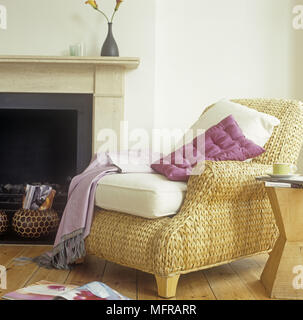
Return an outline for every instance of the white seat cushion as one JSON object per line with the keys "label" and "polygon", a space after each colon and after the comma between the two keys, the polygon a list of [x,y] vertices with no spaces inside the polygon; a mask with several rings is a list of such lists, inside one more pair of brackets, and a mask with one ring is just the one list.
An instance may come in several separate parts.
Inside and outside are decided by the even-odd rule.
{"label": "white seat cushion", "polygon": [[129,173],[127,174],[115,174],[106,176],[101,179],[97,187],[95,199],[95,205],[104,209],[117,211],[151,219],[166,216],[173,215],[177,213],[181,206],[185,197],[187,186],[186,182],[180,182],[170,181],[162,175],[149,173]]}

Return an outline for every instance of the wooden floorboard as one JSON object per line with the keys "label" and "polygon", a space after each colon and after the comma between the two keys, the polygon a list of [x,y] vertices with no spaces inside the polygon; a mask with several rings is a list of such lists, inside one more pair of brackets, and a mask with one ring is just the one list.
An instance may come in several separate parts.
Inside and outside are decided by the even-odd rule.
{"label": "wooden floorboard", "polygon": [[179,300],[216,300],[216,296],[215,296],[203,271],[195,272],[183,275],[180,277],[177,289],[177,293],[176,298]]}
{"label": "wooden floorboard", "polygon": [[[47,251],[51,247],[43,246],[10,246],[0,245],[0,265],[4,265],[7,269],[7,290],[0,290],[0,296],[6,293],[31,284],[41,280],[46,280],[61,283],[80,285],[93,281],[101,281],[122,294],[132,299],[147,300],[165,300],[157,296],[157,288],[154,276],[146,273],[105,261],[93,256],[86,257],[83,263],[75,266],[70,270],[61,270],[40,268],[34,263],[28,262],[20,263],[14,259],[18,257],[35,257]],[[267,253],[256,256],[240,260],[224,265],[201,271],[190,273],[185,275],[181,275],[178,286],[176,297],[170,300],[265,300],[269,299],[265,292],[264,288],[260,281],[260,276],[268,257]]]}
{"label": "wooden floorboard", "polygon": [[78,285],[80,286],[93,281],[103,281],[103,276],[106,263],[105,261],[94,256],[87,256],[82,264],[79,264],[73,267],[68,276],[65,283]]}
{"label": "wooden floorboard", "polygon": [[251,258],[240,260],[234,262],[230,264],[231,268],[248,288],[251,292],[256,300],[265,300],[269,299],[265,291],[264,287],[260,281],[260,277],[263,270],[263,265],[262,267],[258,264],[257,264],[255,260]]}
{"label": "wooden floorboard", "polygon": [[[26,286],[28,286],[39,281],[44,280],[60,283],[65,283],[68,276],[70,272],[69,270],[45,269],[47,268],[38,268],[29,280],[27,281]],[[51,249],[51,247],[45,247],[46,251]]]}
{"label": "wooden floorboard", "polygon": [[269,255],[267,254],[259,254],[261,255],[257,255],[251,258],[262,268],[262,270],[265,265],[268,259]]}
{"label": "wooden floorboard", "polygon": [[126,296],[132,299],[137,299],[137,279],[136,270],[118,265],[107,261],[103,277],[103,282],[113,289]]}
{"label": "wooden floorboard", "polygon": [[[15,262],[13,258],[6,267],[7,269],[7,290],[1,290],[0,293],[1,296],[6,293],[17,289],[26,286],[28,281],[39,268],[35,263],[30,263],[20,264],[19,262]],[[20,251],[14,258],[25,256],[23,257],[33,258],[45,252],[45,247],[35,246],[37,247],[28,246],[24,248],[26,249]],[[4,247],[1,246],[0,249],[2,251]],[[0,264],[2,264],[2,260],[0,258]],[[14,248],[13,246],[6,248]]]}
{"label": "wooden floorboard", "polygon": [[[142,300],[164,300],[156,294],[157,290],[157,287],[155,278],[153,275],[149,274],[139,271],[137,271],[137,289],[138,293],[137,295],[137,299]],[[173,298],[169,300],[175,300],[175,298]]]}
{"label": "wooden floorboard", "polygon": [[223,265],[205,270],[204,273],[214,294],[218,300],[255,300],[254,296],[247,286],[233,270],[229,264]]}
{"label": "wooden floorboard", "polygon": [[0,246],[0,264],[6,267],[6,269],[13,259],[21,255],[25,248],[24,246],[4,246],[6,247]]}

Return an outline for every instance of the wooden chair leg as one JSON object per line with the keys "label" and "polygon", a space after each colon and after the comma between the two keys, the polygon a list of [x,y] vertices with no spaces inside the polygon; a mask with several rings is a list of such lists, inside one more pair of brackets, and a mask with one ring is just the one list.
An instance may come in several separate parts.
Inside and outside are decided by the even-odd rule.
{"label": "wooden chair leg", "polygon": [[176,296],[176,291],[178,282],[180,275],[170,276],[171,277],[166,277],[155,275],[156,280],[158,289],[158,294],[160,297],[167,298],[171,298]]}

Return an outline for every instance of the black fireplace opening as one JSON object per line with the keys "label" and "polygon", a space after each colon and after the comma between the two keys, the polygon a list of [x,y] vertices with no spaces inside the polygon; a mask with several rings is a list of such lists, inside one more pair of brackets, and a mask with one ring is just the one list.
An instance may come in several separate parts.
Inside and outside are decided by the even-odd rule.
{"label": "black fireplace opening", "polygon": [[[26,184],[49,184],[57,191],[53,206],[61,218],[67,199],[68,187],[72,177],[82,172],[88,165],[91,159],[92,151],[92,111],[93,99],[91,94],[46,94],[0,93],[0,210],[5,211],[11,221],[15,212],[22,207],[22,201]],[[53,243],[54,237],[46,239],[32,241],[18,238],[11,229],[8,234],[0,235],[0,243]]]}
{"label": "black fireplace opening", "polygon": [[77,173],[77,110],[52,110],[4,109],[0,109],[0,145],[2,150],[0,160],[0,175],[2,183],[18,184],[29,183],[49,183],[64,184]]}

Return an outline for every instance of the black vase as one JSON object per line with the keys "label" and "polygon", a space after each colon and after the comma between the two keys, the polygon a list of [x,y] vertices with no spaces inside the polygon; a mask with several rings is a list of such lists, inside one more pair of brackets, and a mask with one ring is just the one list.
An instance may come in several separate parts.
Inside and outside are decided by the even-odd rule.
{"label": "black vase", "polygon": [[102,47],[101,54],[101,56],[107,56],[118,57],[119,55],[119,50],[116,42],[113,36],[112,29],[112,23],[108,23],[108,32],[107,37]]}

